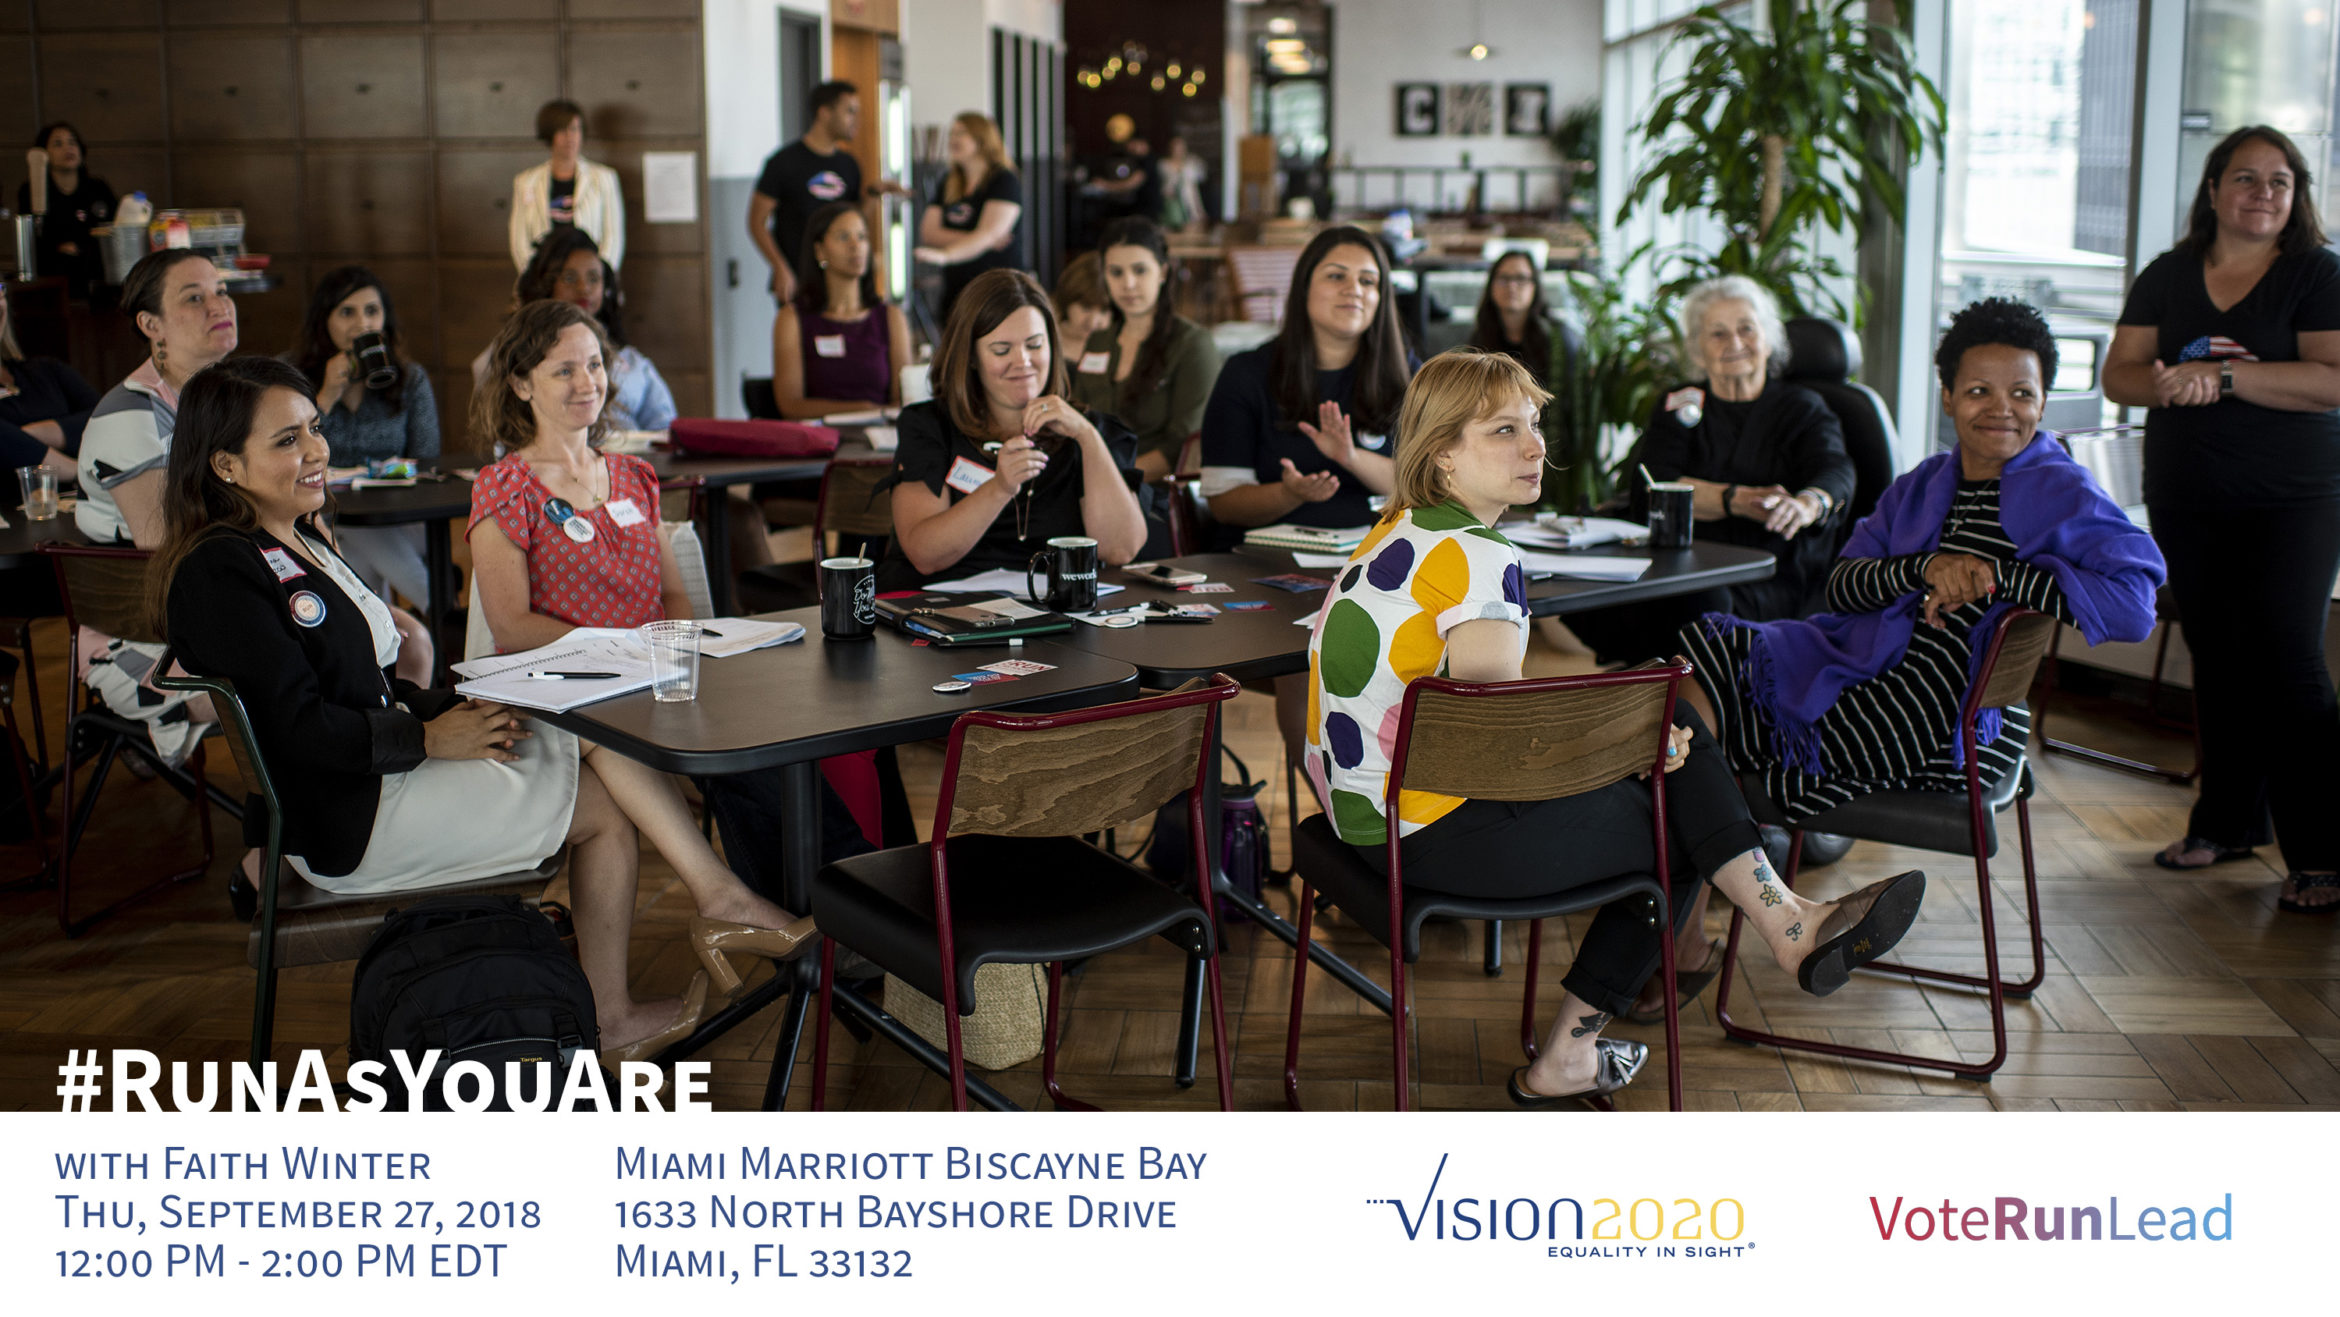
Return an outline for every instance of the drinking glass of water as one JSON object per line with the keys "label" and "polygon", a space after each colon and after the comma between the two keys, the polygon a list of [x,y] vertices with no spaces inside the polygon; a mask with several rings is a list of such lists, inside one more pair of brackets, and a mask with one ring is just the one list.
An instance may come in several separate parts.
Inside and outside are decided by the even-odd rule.
{"label": "drinking glass of water", "polygon": [[59,508],[55,471],[43,466],[36,465],[19,468],[18,473],[24,497],[23,505],[28,517],[35,522],[43,522],[56,518]]}
{"label": "drinking glass of water", "polygon": [[644,624],[640,629],[650,652],[653,699],[659,702],[688,702],[696,698],[700,660],[699,639],[703,629],[697,622],[688,620],[663,620]]}

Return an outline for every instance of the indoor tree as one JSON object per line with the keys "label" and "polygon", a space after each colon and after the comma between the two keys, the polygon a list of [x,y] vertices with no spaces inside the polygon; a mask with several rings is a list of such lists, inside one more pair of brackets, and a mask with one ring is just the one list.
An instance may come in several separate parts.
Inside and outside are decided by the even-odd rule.
{"label": "indoor tree", "polygon": [[1772,290],[1790,315],[1820,312],[1857,319],[1830,286],[1846,272],[1817,247],[1821,230],[1867,229],[1881,219],[1899,220],[1904,208],[1901,173],[1929,146],[1941,148],[1944,102],[1932,82],[1914,68],[1909,38],[1895,26],[1867,19],[1868,0],[1762,0],[1769,23],[1761,32],[1732,21],[1713,4],[1695,11],[1668,44],[1689,48],[1688,65],[1652,108],[1639,130],[1656,154],[1640,170],[1619,213],[1619,222],[1653,199],[1661,214],[1708,211],[1725,230],[1719,249],[1666,252],[1672,278],[1665,292],[1720,274],[1748,274]]}

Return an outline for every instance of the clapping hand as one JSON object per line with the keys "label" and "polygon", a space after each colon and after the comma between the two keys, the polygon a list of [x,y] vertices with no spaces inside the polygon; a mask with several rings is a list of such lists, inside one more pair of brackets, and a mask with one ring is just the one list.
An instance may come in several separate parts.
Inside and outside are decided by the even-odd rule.
{"label": "clapping hand", "polygon": [[1339,491],[1340,481],[1337,473],[1329,470],[1306,474],[1301,473],[1290,459],[1281,459],[1281,479],[1282,487],[1305,503],[1323,502],[1333,497]]}

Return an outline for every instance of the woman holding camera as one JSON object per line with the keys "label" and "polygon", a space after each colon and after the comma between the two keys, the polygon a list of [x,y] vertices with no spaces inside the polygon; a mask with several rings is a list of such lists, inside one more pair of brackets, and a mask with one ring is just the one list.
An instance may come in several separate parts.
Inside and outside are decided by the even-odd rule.
{"label": "woman holding camera", "polygon": [[[393,303],[378,279],[363,265],[345,265],[326,273],[312,292],[296,347],[285,356],[312,384],[320,405],[319,426],[329,445],[331,465],[347,468],[396,459],[435,463],[441,447],[436,401],[426,373],[403,355]],[[416,604],[429,598],[424,526],[348,527],[336,531],[340,550],[376,594],[394,590]]]}

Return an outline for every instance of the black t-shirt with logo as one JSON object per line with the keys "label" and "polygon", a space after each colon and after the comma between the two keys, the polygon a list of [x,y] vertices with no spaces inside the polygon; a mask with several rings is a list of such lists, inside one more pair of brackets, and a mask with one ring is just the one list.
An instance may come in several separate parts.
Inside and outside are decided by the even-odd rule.
{"label": "black t-shirt with logo", "polygon": [[[1304,502],[1280,519],[1283,523],[1330,528],[1350,528],[1370,525],[1378,519],[1370,504],[1371,492],[1351,471],[1329,460],[1310,438],[1281,418],[1272,370],[1274,343],[1230,356],[1223,365],[1207,405],[1202,426],[1201,463],[1205,470],[1204,488],[1213,488],[1212,468],[1248,471],[1256,484],[1271,485],[1282,481],[1281,461],[1288,458],[1303,476],[1331,469],[1339,478],[1339,491],[1325,502]],[[1355,366],[1315,371],[1317,401],[1337,403],[1346,413],[1350,407],[1355,379]],[[1388,435],[1366,432],[1352,415],[1353,440],[1362,450],[1387,457],[1395,455]],[[1420,365],[1409,356],[1408,375]]]}
{"label": "black t-shirt with logo", "polygon": [[[1020,206],[1025,203],[1019,175],[1013,170],[993,169],[979,188],[955,200],[946,200],[944,191],[949,185],[948,176],[932,202],[939,208],[942,226],[955,232],[972,233],[977,229],[984,203],[993,201]],[[1024,268],[1020,216],[1005,247],[944,268],[943,313],[946,317],[962,289],[975,278],[989,269]]]}
{"label": "black t-shirt with logo", "polygon": [[860,163],[848,152],[816,153],[800,139],[777,151],[767,160],[754,190],[777,203],[771,227],[783,259],[793,271],[801,259],[806,227],[812,214],[821,207],[836,201],[860,202],[864,194]]}
{"label": "black t-shirt with logo", "polygon": [[[2231,397],[2206,406],[2155,408],[2147,412],[2143,483],[2147,502],[2232,507],[2275,506],[2340,501],[2340,411],[2302,412],[2271,409]],[[2301,333],[2340,330],[2340,255],[2323,248],[2280,256],[2241,301],[2222,312],[2210,301],[2202,259],[2180,248],[2160,256],[2136,278],[2119,323],[2157,329],[2156,358],[2168,365],[2197,360],[2296,362]]]}
{"label": "black t-shirt with logo", "polygon": [[576,177],[567,179],[551,178],[548,194],[548,221],[553,228],[574,228]]}

